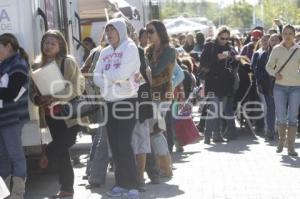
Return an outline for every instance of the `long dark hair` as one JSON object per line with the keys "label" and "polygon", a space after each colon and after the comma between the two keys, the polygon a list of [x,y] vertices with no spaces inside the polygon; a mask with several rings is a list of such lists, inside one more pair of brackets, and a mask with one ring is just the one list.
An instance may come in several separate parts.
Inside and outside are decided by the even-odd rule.
{"label": "long dark hair", "polygon": [[0,36],[0,43],[4,45],[5,46],[7,46],[9,43],[12,47],[12,48],[15,52],[19,52],[20,56],[24,59],[25,59],[26,62],[29,63],[29,60],[28,55],[22,47],[21,48],[17,39],[13,34],[9,33],[5,33],[1,35]]}
{"label": "long dark hair", "polygon": [[[161,21],[157,20],[152,20],[145,26],[153,25],[155,27],[156,31],[157,34],[160,39],[160,51],[163,51],[163,48],[168,47],[169,45],[170,40],[165,26]],[[150,47],[146,49],[146,55],[149,60],[151,60],[153,55],[154,47],[153,43]]]}
{"label": "long dark hair", "polygon": [[146,28],[141,28],[139,32],[139,38],[138,36],[139,40],[140,40],[143,34],[146,33],[147,33]]}
{"label": "long dark hair", "polygon": [[155,28],[158,35],[160,39],[161,46],[168,45],[170,41],[167,32],[165,25],[160,21],[158,20],[153,20],[147,24],[147,26],[149,25],[153,25]]}

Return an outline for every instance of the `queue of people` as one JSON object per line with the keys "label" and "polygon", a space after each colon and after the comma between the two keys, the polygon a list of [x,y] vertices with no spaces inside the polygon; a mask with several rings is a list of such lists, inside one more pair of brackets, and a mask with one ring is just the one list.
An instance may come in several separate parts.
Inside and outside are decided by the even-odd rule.
{"label": "queue of people", "polygon": [[[299,45],[295,41],[296,32],[293,26],[285,25],[280,33],[265,34],[261,27],[254,28],[250,34],[249,43],[232,35],[229,28],[225,26],[219,28],[215,38],[205,38],[202,33],[168,36],[167,29],[161,21],[155,20],[148,23],[145,28],[140,30],[137,39],[129,25],[123,18],[116,18],[107,22],[98,47],[90,38],[85,40],[94,46],[89,53],[85,52],[83,67],[78,66],[75,60],[68,52],[68,47],[63,35],[57,30],[48,30],[43,36],[41,42],[41,53],[36,59],[33,65],[29,66],[27,54],[19,45],[14,35],[7,33],[0,35],[0,150],[0,173],[11,192],[10,198],[19,199],[25,194],[26,168],[26,161],[21,142],[21,132],[24,122],[29,119],[27,108],[27,93],[31,101],[39,108],[40,126],[49,128],[52,140],[42,153],[42,167],[47,167],[50,162],[55,162],[58,167],[57,171],[60,188],[53,198],[62,198],[74,195],[74,173],[69,150],[76,142],[77,133],[81,130],[82,121],[98,126],[89,130],[92,135],[92,143],[85,177],[88,181],[86,188],[91,189],[104,185],[110,157],[113,164],[115,184],[106,194],[111,197],[119,197],[126,195],[132,199],[139,199],[139,192],[147,191],[144,176],[146,170],[151,183],[158,184],[161,178],[169,178],[173,177],[172,166],[172,155],[174,146],[179,153],[185,150],[176,137],[176,106],[181,103],[185,106],[191,103],[204,102],[204,106],[200,109],[202,117],[198,125],[198,130],[204,134],[204,144],[218,143],[237,139],[239,134],[234,120],[239,119],[240,125],[246,119],[250,128],[254,125],[254,132],[263,134],[268,142],[276,140],[277,130],[279,138],[277,152],[282,152],[286,141],[289,156],[298,156],[295,147],[296,134],[299,126],[300,84],[300,75],[299,71],[300,55]],[[63,90],[50,95],[43,95],[39,87],[31,76],[31,72],[49,65],[55,63],[52,67],[58,67],[63,79],[66,83]],[[79,118],[57,117],[63,109],[63,103],[71,103],[79,97],[87,94],[96,98],[100,107],[90,116]],[[262,114],[258,119],[239,118],[237,113],[246,101],[259,101]]]}

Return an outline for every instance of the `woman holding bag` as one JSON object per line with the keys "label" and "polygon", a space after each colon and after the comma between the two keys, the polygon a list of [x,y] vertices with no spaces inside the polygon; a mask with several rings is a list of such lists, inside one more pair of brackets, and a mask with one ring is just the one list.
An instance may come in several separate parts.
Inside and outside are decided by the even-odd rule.
{"label": "woman holding bag", "polygon": [[40,125],[44,127],[48,126],[51,134],[52,140],[47,146],[45,150],[45,158],[58,163],[58,171],[60,190],[53,198],[59,198],[71,196],[74,194],[73,183],[74,185],[74,174],[69,153],[69,149],[75,142],[77,133],[79,130],[78,119],[59,119],[52,114],[58,113],[62,110],[60,105],[52,106],[52,102],[68,102],[76,97],[81,95],[84,90],[85,85],[84,78],[74,58],[68,56],[68,49],[66,41],[61,33],[57,30],[48,30],[43,36],[41,42],[41,55],[37,58],[36,62],[33,66],[33,70],[41,68],[47,64],[55,61],[63,75],[64,80],[68,82],[68,85],[61,91],[52,96],[50,95],[42,96],[33,81],[31,82],[30,89],[30,97],[33,103],[39,107]]}
{"label": "woman holding bag", "polygon": [[275,77],[274,95],[278,134],[279,134],[279,141],[276,153],[282,152],[286,140],[287,138],[288,155],[293,156],[298,156],[298,154],[295,150],[294,143],[295,143],[297,128],[297,118],[300,102],[300,76],[299,72],[300,56],[299,44],[294,43],[295,32],[295,28],[291,25],[287,25],[283,28],[282,37],[283,41],[278,45],[274,47],[270,55],[266,68],[267,71],[270,75]]}

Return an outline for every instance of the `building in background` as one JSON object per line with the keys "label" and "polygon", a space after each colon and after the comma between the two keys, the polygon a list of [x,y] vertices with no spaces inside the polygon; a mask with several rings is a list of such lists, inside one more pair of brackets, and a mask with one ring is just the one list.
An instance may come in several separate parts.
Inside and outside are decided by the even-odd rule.
{"label": "building in background", "polygon": [[79,0],[79,13],[81,20],[82,38],[89,36],[97,43],[100,41],[101,34],[103,31],[107,20],[112,18],[119,17],[123,17],[129,20],[137,32],[148,23],[152,16],[151,11],[151,0]]}

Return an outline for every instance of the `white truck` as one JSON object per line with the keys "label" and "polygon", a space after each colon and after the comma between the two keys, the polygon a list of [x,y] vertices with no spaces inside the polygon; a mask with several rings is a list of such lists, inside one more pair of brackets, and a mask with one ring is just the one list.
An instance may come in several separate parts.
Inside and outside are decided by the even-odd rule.
{"label": "white truck", "polygon": [[[25,49],[29,56],[30,64],[32,64],[34,59],[40,52],[40,43],[43,33],[49,29],[58,29],[63,33],[67,41],[72,55],[77,56],[78,54],[76,48],[78,41],[81,41],[80,36],[81,35],[80,28],[80,19],[78,13],[78,0],[0,0],[0,35],[6,32],[13,33],[17,37],[21,46]],[[33,105],[29,102],[30,121],[25,124],[22,134],[22,140],[25,151],[27,155],[39,154],[41,151],[41,145],[48,143],[51,139],[48,129],[40,129],[37,107]]]}

